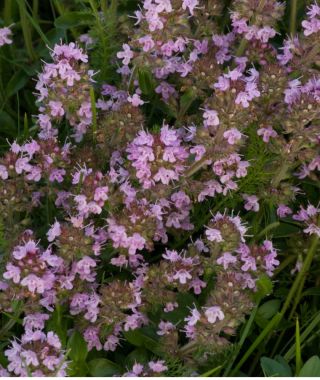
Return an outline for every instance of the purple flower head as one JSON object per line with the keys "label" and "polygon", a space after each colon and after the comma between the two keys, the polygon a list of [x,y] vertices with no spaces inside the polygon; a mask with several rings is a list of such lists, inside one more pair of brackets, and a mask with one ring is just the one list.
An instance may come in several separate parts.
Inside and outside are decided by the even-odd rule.
{"label": "purple flower head", "polygon": [[49,242],[51,242],[55,240],[56,238],[57,237],[61,235],[61,227],[59,222],[57,221],[55,221],[55,222],[52,226],[47,233],[47,238]]}
{"label": "purple flower head", "polygon": [[6,44],[12,44],[12,32],[10,28],[8,27],[2,27],[4,28],[0,28],[0,47]]}
{"label": "purple flower head", "polygon": [[205,316],[206,316],[209,323],[216,323],[216,321],[222,321],[225,317],[224,313],[223,312],[220,307],[221,306],[211,306],[213,307],[205,308]]}

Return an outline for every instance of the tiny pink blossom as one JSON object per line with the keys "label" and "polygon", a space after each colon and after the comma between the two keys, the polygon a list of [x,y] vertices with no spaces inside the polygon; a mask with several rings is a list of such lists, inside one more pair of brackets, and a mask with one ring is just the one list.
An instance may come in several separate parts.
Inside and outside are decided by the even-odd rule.
{"label": "tiny pink blossom", "polygon": [[205,120],[204,122],[205,126],[218,126],[220,122],[219,119],[217,111],[213,110],[206,110],[203,115],[203,117]]}
{"label": "tiny pink blossom", "polygon": [[6,44],[12,44],[12,32],[10,28],[8,27],[2,27],[4,28],[0,28],[0,47]]}
{"label": "tiny pink blossom", "polygon": [[139,94],[136,93],[134,94],[133,95],[128,97],[128,102],[132,104],[134,107],[138,107],[144,104],[144,101],[141,99]]}
{"label": "tiny pink blossom", "polygon": [[4,180],[8,179],[8,175],[9,177],[7,169],[4,165],[0,165],[0,177],[3,181]]}
{"label": "tiny pink blossom", "polygon": [[260,207],[258,201],[258,197],[254,195],[243,194],[242,196],[245,201],[245,203],[244,208],[248,211],[253,210],[251,211],[258,212]]}
{"label": "tiny pink blossom", "polygon": [[291,214],[292,214],[292,209],[287,206],[283,204],[279,204],[279,205],[277,209],[277,215],[281,218],[283,218]]}
{"label": "tiny pink blossom", "polygon": [[59,222],[57,221],[55,221],[55,222],[52,226],[47,233],[47,240],[50,242],[54,241],[56,238],[57,237],[61,235],[61,227]]}
{"label": "tiny pink blossom", "polygon": [[223,312],[219,306],[213,306],[209,308],[206,308],[205,314],[209,323],[216,323],[217,319],[219,321],[223,320],[225,316]]}
{"label": "tiny pink blossom", "polygon": [[168,369],[167,366],[164,365],[165,362],[163,360],[162,360],[155,361],[150,361],[148,364],[149,366],[152,371],[158,373],[166,371]]}
{"label": "tiny pink blossom", "polygon": [[257,134],[260,136],[263,136],[263,141],[266,143],[268,143],[271,137],[275,138],[278,135],[276,131],[271,127],[266,127],[268,128],[261,128],[257,130]]}
{"label": "tiny pink blossom", "polygon": [[239,141],[240,139],[241,141],[242,134],[235,128],[233,128],[224,132],[223,137],[227,139],[228,143],[228,144],[233,145]]}
{"label": "tiny pink blossom", "polygon": [[217,229],[212,228],[208,228],[205,232],[206,235],[208,240],[210,241],[221,242],[224,240],[222,236],[220,231]]}
{"label": "tiny pink blossom", "polygon": [[131,50],[129,45],[128,44],[124,44],[122,45],[123,49],[124,50],[117,53],[117,57],[122,60],[123,65],[128,65],[133,57],[133,53]]}

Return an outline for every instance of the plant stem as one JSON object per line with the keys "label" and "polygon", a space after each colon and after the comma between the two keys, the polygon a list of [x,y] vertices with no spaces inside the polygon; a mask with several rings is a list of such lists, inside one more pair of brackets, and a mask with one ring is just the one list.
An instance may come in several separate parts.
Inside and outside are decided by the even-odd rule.
{"label": "plant stem", "polygon": [[291,36],[293,37],[296,32],[296,24],[297,6],[297,0],[291,0],[290,15],[290,28],[289,28]]}
{"label": "plant stem", "polygon": [[297,317],[296,322],[296,344],[295,342],[296,350],[296,376],[298,376],[302,366],[301,350],[300,331],[299,320]]}
{"label": "plant stem", "polygon": [[278,221],[274,222],[265,227],[265,228],[253,239],[257,241],[258,240],[270,231],[276,228],[281,224],[279,223],[281,222]]}
{"label": "plant stem", "polygon": [[273,329],[277,326],[281,319],[281,314],[277,313],[271,320],[252,344],[241,359],[235,368],[231,373],[231,376],[235,376],[242,366],[247,360],[254,351],[264,340]]}
{"label": "plant stem", "polygon": [[[280,312],[276,314],[260,334],[246,352],[236,367],[232,372],[231,375],[235,375],[251,354],[263,341],[267,342],[270,338],[271,333],[279,324],[281,320],[282,320],[292,301],[294,299],[302,281],[304,281],[305,274],[307,273],[312,263],[314,256],[316,252],[319,240],[319,236],[315,235],[311,240],[311,244],[308,251],[302,267],[295,280],[291,288],[284,304]],[[276,348],[280,342],[279,338],[275,348]]]}
{"label": "plant stem", "polygon": [[251,327],[253,323],[259,306],[259,301],[251,313],[250,317],[246,324],[245,328],[242,335],[236,350],[229,363],[225,371],[224,372],[223,377],[227,377],[230,372],[231,369],[233,364],[237,357],[242,347],[242,346],[246,339],[249,333]]}
{"label": "plant stem", "polygon": [[92,121],[92,127],[93,137],[93,141],[96,141],[97,127],[97,115],[96,106],[95,95],[93,87],[90,87],[90,97],[91,103]]}
{"label": "plant stem", "polygon": [[23,35],[26,48],[29,57],[32,61],[35,60],[36,56],[35,52],[33,48],[31,31],[27,16],[28,12],[27,13],[26,5],[24,0],[17,0],[19,8],[20,18]]}
{"label": "plant stem", "polygon": [[[319,240],[319,236],[314,236],[307,254],[302,267],[295,280],[288,295],[285,303],[281,311],[281,313],[283,309],[283,316],[290,305],[293,298],[295,299],[289,317],[290,320],[293,316],[295,311],[299,303],[303,289],[307,273],[311,265],[314,255],[316,251]],[[280,335],[273,349],[271,356],[273,356],[280,344],[285,332],[283,331]]]}

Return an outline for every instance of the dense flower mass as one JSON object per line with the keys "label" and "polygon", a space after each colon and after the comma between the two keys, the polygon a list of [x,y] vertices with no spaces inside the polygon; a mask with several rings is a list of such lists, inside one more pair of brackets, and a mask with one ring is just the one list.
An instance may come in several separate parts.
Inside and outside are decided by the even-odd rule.
{"label": "dense flower mass", "polygon": [[[131,365],[111,365],[113,374],[127,376],[157,376],[171,374],[175,359],[193,374],[205,367],[204,361],[229,352],[239,327],[262,299],[271,293],[273,277],[278,274],[283,245],[273,235],[274,227],[283,226],[277,237],[292,237],[290,227],[306,247],[320,236],[320,217],[319,198],[304,202],[302,195],[312,186],[319,187],[320,157],[320,103],[319,50],[314,47],[320,31],[320,7],[315,3],[308,7],[301,33],[286,38],[281,46],[273,41],[279,34],[278,23],[284,15],[284,5],[274,0],[232,0],[222,23],[221,14],[226,11],[217,0],[144,0],[134,14],[134,27],[129,39],[116,54],[118,80],[96,84],[90,60],[81,43],[95,53],[96,40],[88,34],[81,35],[78,43],[59,43],[50,48],[50,62],[45,62],[35,85],[38,113],[35,118],[36,136],[14,140],[0,159],[0,232],[7,241],[0,278],[0,311],[22,322],[24,331],[11,339],[4,352],[7,364],[0,367],[0,376],[60,376],[95,373],[95,364],[87,366],[86,357],[104,351],[95,361],[128,356]],[[1,28],[0,46],[12,43],[10,28]],[[296,261],[302,264],[305,252],[300,250]],[[260,317],[257,323],[268,325],[267,317]],[[230,27],[221,27],[228,17]],[[99,23],[106,21],[97,11]],[[129,354],[131,345],[138,347]]]}

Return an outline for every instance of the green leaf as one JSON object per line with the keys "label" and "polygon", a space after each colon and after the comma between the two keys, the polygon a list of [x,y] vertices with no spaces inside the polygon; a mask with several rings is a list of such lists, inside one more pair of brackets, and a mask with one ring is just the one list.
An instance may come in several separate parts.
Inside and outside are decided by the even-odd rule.
{"label": "green leaf", "polygon": [[2,135],[6,134],[7,135],[14,137],[16,137],[16,133],[17,133],[15,121],[13,119],[8,113],[4,111],[0,111],[0,122]]}
{"label": "green leaf", "polygon": [[149,359],[148,351],[144,348],[135,348],[126,358],[126,364],[129,368],[133,366],[136,362],[139,363],[143,364],[147,362]]}
{"label": "green leaf", "polygon": [[192,104],[195,99],[196,99],[196,95],[192,89],[188,89],[181,97],[180,100],[180,104],[179,115],[180,117],[186,114],[186,113]]}
{"label": "green leaf", "polygon": [[94,377],[110,377],[117,374],[121,373],[121,369],[118,365],[111,361],[105,358],[97,358],[99,359],[95,359],[91,360],[88,364],[89,370],[90,375]]}
{"label": "green leaf", "polygon": [[299,373],[298,377],[320,377],[320,358],[317,356],[312,356],[304,365]]}
{"label": "green leaf", "polygon": [[75,12],[68,12],[56,18],[54,23],[57,28],[65,29],[69,29],[77,26],[86,25],[91,25],[94,21],[95,20],[94,15],[90,14],[90,13],[78,11],[73,11]]}
{"label": "green leaf", "polygon": [[266,302],[258,308],[257,316],[267,319],[271,319],[279,310],[280,309],[281,301],[278,299],[274,299]]}
{"label": "green leaf", "polygon": [[273,299],[266,302],[262,305],[260,306],[258,310],[254,321],[259,327],[263,329],[268,323],[271,318],[279,311],[281,303],[281,301],[277,299]]}
{"label": "green leaf", "polygon": [[291,368],[273,359],[268,358],[266,357],[262,357],[261,360],[261,366],[266,377],[276,377],[274,376],[281,377],[288,377],[292,376]]}
{"label": "green leaf", "polygon": [[301,231],[301,228],[295,225],[287,223],[283,222],[285,223],[280,223],[280,226],[275,229],[272,234],[273,238],[279,238],[288,237],[294,235],[295,235]]}
{"label": "green leaf", "polygon": [[263,274],[257,281],[257,285],[258,291],[255,293],[254,298],[257,300],[261,299],[266,296],[272,293],[273,287],[272,281],[271,280],[267,275]]}
{"label": "green leaf", "polygon": [[78,362],[84,362],[88,354],[87,345],[84,339],[81,334],[77,331],[75,331],[70,338],[67,345],[67,349],[69,350],[69,356],[73,361]]}
{"label": "green leaf", "polygon": [[72,361],[73,362],[69,363],[67,373],[68,371],[68,376],[73,377],[86,377],[88,374],[89,370],[88,366],[86,362]]}
{"label": "green leaf", "polygon": [[47,323],[47,330],[50,331],[54,331],[58,335],[63,346],[65,346],[67,338],[67,320],[63,315],[63,311],[62,313],[61,307],[56,307],[56,308],[52,314],[51,314],[50,318]]}
{"label": "green leaf", "polygon": [[23,70],[19,70],[12,76],[8,83],[6,87],[6,95],[8,98],[15,94],[22,88],[23,88],[28,81],[29,78]]}
{"label": "green leaf", "polygon": [[154,91],[155,87],[155,83],[152,76],[150,71],[146,69],[139,69],[138,74],[138,76],[139,86],[143,94],[147,95],[151,95]]}
{"label": "green leaf", "polygon": [[137,329],[135,330],[130,330],[126,332],[124,332],[124,335],[127,341],[137,347],[143,347],[147,349],[157,355],[162,355],[163,353],[159,345],[158,341],[146,335],[144,331],[141,329]]}
{"label": "green leaf", "polygon": [[167,320],[173,323],[174,324],[179,324],[177,323],[183,324],[184,322],[184,318],[188,315],[190,314],[190,309],[193,305],[197,303],[196,299],[192,294],[188,293],[181,293],[179,294],[178,295],[177,300],[179,307],[174,309],[172,312],[167,313],[163,313],[162,318]]}

